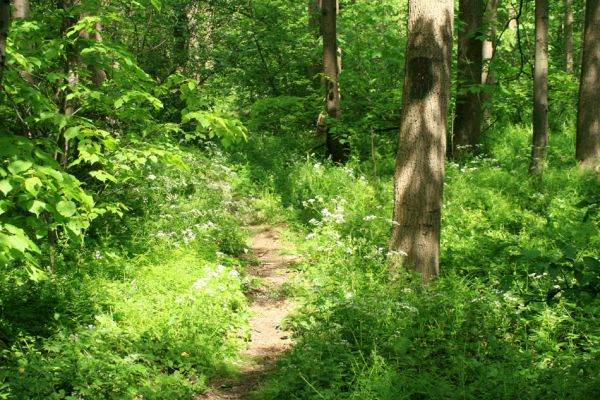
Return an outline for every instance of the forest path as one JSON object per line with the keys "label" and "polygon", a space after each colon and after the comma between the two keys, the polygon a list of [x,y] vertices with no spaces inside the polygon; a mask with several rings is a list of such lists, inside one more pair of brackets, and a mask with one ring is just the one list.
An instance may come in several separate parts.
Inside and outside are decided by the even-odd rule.
{"label": "forest path", "polygon": [[239,376],[228,378],[219,378],[211,381],[212,391],[201,395],[198,399],[219,400],[232,400],[245,399],[260,384],[273,368],[282,355],[292,347],[291,333],[281,327],[282,320],[295,308],[292,301],[286,297],[286,285],[290,280],[294,272],[289,266],[299,261],[299,256],[290,254],[289,250],[281,241],[283,226],[256,225],[250,227],[252,234],[252,253],[256,258],[256,262],[252,262],[247,273],[250,281],[259,280],[261,284],[249,292],[251,319],[250,317],[251,336],[248,348],[241,353],[247,361],[241,367]]}

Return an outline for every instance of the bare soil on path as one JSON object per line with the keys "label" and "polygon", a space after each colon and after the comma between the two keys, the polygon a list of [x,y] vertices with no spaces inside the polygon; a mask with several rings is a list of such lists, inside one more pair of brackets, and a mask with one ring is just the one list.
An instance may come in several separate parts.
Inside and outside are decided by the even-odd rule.
{"label": "bare soil on path", "polygon": [[251,335],[248,347],[241,355],[247,360],[242,366],[239,376],[231,378],[223,378],[215,379],[210,382],[213,390],[202,395],[197,399],[220,400],[244,400],[260,384],[274,367],[283,354],[292,347],[291,333],[281,327],[282,320],[293,310],[293,304],[285,295],[285,285],[291,278],[294,272],[289,266],[300,261],[298,256],[285,254],[289,250],[280,242],[283,228],[264,225],[250,226],[252,233],[252,253],[257,259],[249,268],[248,278],[260,280],[261,285],[249,293],[251,320],[250,318]]}

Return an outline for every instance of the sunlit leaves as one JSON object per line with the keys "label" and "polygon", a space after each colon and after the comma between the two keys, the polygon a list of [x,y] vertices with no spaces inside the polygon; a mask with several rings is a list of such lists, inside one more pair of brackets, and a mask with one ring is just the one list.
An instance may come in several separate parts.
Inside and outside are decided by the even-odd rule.
{"label": "sunlit leaves", "polygon": [[227,147],[242,140],[246,140],[247,136],[247,130],[243,124],[237,119],[225,116],[221,116],[215,113],[206,111],[197,111],[184,114],[182,118],[182,123],[187,123],[193,121],[196,123],[195,135],[186,134],[184,139],[190,140],[197,136],[201,138],[211,138],[216,137],[222,140],[223,145]]}

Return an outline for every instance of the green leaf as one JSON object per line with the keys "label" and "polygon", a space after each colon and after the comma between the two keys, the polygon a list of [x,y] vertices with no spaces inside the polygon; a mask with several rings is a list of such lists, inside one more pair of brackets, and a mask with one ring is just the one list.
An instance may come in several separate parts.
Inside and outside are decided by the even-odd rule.
{"label": "green leaf", "polygon": [[33,163],[29,161],[19,160],[13,162],[8,166],[8,170],[13,174],[16,175],[28,170],[28,169],[32,167]]}
{"label": "green leaf", "polygon": [[0,181],[0,191],[2,191],[3,192],[5,196],[13,189],[13,187],[8,179],[5,179]]}
{"label": "green leaf", "polygon": [[162,5],[161,0],[150,0],[150,1],[152,5],[156,10],[160,12],[162,8]]}
{"label": "green leaf", "polygon": [[80,127],[78,126],[74,127],[71,127],[67,129],[64,133],[64,138],[68,140],[76,138],[79,135],[80,131]]}
{"label": "green leaf", "polygon": [[589,268],[593,269],[597,271],[600,271],[600,261],[592,257],[587,256],[582,258],[585,265]]}
{"label": "green leaf", "polygon": [[39,216],[46,208],[46,203],[37,200],[33,200],[28,210],[30,212],[34,214],[39,217]]}
{"label": "green leaf", "polygon": [[42,181],[37,177],[30,177],[25,180],[24,184],[25,188],[28,192],[34,196],[38,196],[39,190],[43,185]]}
{"label": "green leaf", "polygon": [[112,182],[117,182],[117,179],[112,175],[102,170],[98,170],[96,171],[91,171],[89,174],[93,177],[101,181],[101,182],[105,182],[108,180]]}
{"label": "green leaf", "polygon": [[12,203],[8,201],[4,200],[0,201],[0,215],[4,214],[10,207]]}
{"label": "green leaf", "polygon": [[72,216],[76,213],[77,209],[75,204],[71,201],[60,201],[59,203],[58,201],[56,208],[58,212],[58,213],[67,218]]}

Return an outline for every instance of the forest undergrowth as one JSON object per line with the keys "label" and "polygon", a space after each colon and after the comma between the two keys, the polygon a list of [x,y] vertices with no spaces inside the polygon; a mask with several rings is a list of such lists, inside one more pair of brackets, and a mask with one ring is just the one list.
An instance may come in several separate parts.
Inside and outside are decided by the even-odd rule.
{"label": "forest undergrowth", "polygon": [[188,399],[206,391],[208,378],[233,372],[241,349],[245,347],[248,325],[248,307],[244,292],[248,285],[244,280],[247,261],[241,257],[247,252],[247,233],[239,222],[242,214],[247,213],[251,203],[242,195],[247,182],[243,172],[231,168],[218,148],[209,146],[202,149],[181,148],[176,155],[186,167],[149,162],[141,173],[143,178],[113,186],[104,195],[125,205],[128,211],[124,217],[108,215],[98,220],[94,232],[80,249],[78,269],[65,264],[63,270],[54,269],[40,270],[15,269],[1,276],[0,363],[0,399]]}
{"label": "forest undergrowth", "polygon": [[486,144],[485,154],[447,166],[442,243],[442,277],[425,288],[418,277],[404,272],[389,274],[388,238],[391,227],[393,155],[380,151],[376,181],[372,161],[351,160],[346,166],[334,165],[306,152],[311,142],[303,136],[251,135],[249,142],[225,153],[213,145],[195,149],[181,147],[177,155],[185,166],[148,163],[141,172],[144,178],[114,187],[107,195],[129,208],[124,217],[112,214],[101,217],[78,254],[78,268],[40,271],[17,269],[2,275],[0,399],[69,399],[92,398],[153,399],[193,398],[208,390],[208,379],[237,373],[248,336],[248,307],[245,294],[255,283],[245,278],[248,246],[244,215],[256,222],[287,222],[302,258],[300,283],[290,291],[302,306],[284,324],[293,330],[296,344],[255,394],[252,399],[351,399],[488,398],[492,399],[596,398],[600,387],[598,299],[585,290],[598,282],[599,235],[597,176],[583,174],[563,151],[574,140],[568,129],[552,138],[549,167],[542,181],[527,177],[528,130],[514,126]]}
{"label": "forest undergrowth", "polygon": [[297,149],[307,148],[306,143],[266,136],[253,139],[239,155],[249,164],[251,176],[266,187],[262,207],[273,215],[284,214],[296,231],[297,246],[303,254],[304,283],[296,291],[303,306],[288,322],[296,333],[297,343],[272,377],[252,399],[434,399],[447,398],[490,399],[593,398],[600,397],[598,299],[588,290],[598,284],[600,237],[597,202],[600,197],[596,176],[581,173],[565,150],[572,147],[573,134],[569,128],[551,138],[550,166],[541,181],[527,175],[529,130],[512,126],[499,135],[490,134],[481,155],[447,165],[442,238],[442,276],[432,285],[424,287],[418,277],[404,273],[390,274],[388,243],[391,226],[393,155],[381,150],[376,187],[373,162],[350,161],[346,166],[332,165],[315,156],[290,156]]}

